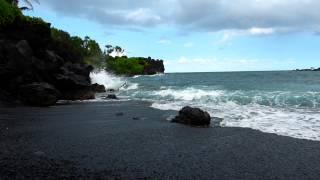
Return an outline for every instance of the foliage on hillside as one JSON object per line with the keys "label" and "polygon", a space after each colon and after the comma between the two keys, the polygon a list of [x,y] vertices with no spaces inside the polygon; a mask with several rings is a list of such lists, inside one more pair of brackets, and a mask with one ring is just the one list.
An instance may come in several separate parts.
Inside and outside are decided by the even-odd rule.
{"label": "foliage on hillside", "polygon": [[139,58],[141,57],[135,58],[137,57],[128,58],[124,56],[125,57],[118,57],[112,58],[114,57],[108,57],[107,60],[107,69],[114,72],[116,74],[126,75],[130,75],[143,74],[145,68],[148,64],[146,60],[146,58]]}
{"label": "foliage on hillside", "polygon": [[77,36],[70,36],[70,34],[64,31],[54,28],[51,29],[51,34],[53,42],[55,47],[60,49],[62,52],[63,50],[75,52],[85,63],[98,67],[102,66],[104,56],[100,48],[98,43],[94,40],[87,36],[83,39]]}
{"label": "foliage on hillside", "polygon": [[[0,0],[0,27],[3,26],[3,32],[12,36],[11,39],[25,39],[34,47],[35,51],[41,47],[45,46],[54,51],[66,61],[77,63],[85,63],[100,69],[106,69],[112,71],[117,74],[125,75],[148,74],[153,74],[158,72],[159,63],[150,58],[146,58],[136,57],[128,58],[124,55],[125,50],[118,46],[106,45],[104,50],[102,50],[96,41],[87,36],[83,38],[76,36],[72,36],[67,32],[51,27],[50,23],[48,23],[39,18],[24,16],[18,6],[13,4],[11,0]],[[110,57],[111,54],[121,57]],[[22,32],[21,29],[25,29]],[[160,71],[161,73],[161,66]]]}
{"label": "foliage on hillside", "polygon": [[0,0],[0,27],[4,26],[11,23],[15,20],[15,18],[23,16],[19,8],[10,4],[6,1],[4,0]]}

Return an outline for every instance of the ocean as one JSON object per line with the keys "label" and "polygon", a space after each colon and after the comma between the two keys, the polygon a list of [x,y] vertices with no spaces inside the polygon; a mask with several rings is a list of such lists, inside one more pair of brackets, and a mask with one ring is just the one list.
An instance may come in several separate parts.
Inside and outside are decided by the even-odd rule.
{"label": "ocean", "polygon": [[[273,72],[227,72],[205,73],[172,73],[150,76],[138,76],[130,78],[118,77],[105,72],[91,73],[92,82],[103,84],[108,88],[113,88],[120,87],[123,83],[127,83],[126,87],[121,88],[118,94],[121,100],[138,100],[151,102],[153,108],[164,110],[179,110],[185,106],[199,107],[209,112],[212,117],[224,118],[220,125],[227,127],[245,127],[259,130],[263,132],[271,133],[298,138],[320,141],[320,72],[275,71]],[[105,101],[102,96],[98,96],[98,100]]]}

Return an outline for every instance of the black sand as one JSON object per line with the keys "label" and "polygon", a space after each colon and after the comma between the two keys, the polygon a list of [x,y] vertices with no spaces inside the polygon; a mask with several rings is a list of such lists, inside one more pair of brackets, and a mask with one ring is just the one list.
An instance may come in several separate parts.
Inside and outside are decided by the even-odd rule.
{"label": "black sand", "polygon": [[320,179],[320,142],[302,140],[263,133],[254,130],[239,128],[195,128],[169,123],[166,119],[169,115],[177,112],[161,111],[149,108],[147,103],[139,102],[108,102],[106,103],[82,103],[44,108],[30,108],[26,107],[12,108],[0,108],[0,179],[123,179],[276,179]]}

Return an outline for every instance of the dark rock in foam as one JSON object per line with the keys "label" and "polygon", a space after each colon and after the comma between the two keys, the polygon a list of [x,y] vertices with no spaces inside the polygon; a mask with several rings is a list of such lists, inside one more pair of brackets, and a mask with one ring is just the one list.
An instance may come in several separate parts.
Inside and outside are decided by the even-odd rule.
{"label": "dark rock in foam", "polygon": [[185,124],[195,126],[209,126],[210,124],[211,118],[208,112],[206,112],[198,108],[194,108],[187,106],[186,106],[179,111],[179,115],[175,117],[172,121],[173,122]]}
{"label": "dark rock in foam", "polygon": [[96,83],[92,85],[92,90],[98,93],[101,93],[106,92],[105,86],[104,85],[100,85]]}

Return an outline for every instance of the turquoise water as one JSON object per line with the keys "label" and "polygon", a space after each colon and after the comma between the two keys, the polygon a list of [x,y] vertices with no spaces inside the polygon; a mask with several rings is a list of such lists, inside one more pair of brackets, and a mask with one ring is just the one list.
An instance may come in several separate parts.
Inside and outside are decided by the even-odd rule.
{"label": "turquoise water", "polygon": [[170,74],[155,76],[143,76],[136,78],[130,79],[130,82],[139,84],[139,91],[128,92],[124,94],[135,98],[170,101],[185,100],[201,101],[204,103],[219,103],[232,102],[240,105],[257,104],[274,107],[320,108],[320,72],[293,72],[238,72],[216,73],[192,73]]}
{"label": "turquoise water", "polygon": [[[165,110],[178,110],[184,106],[188,105],[202,108],[208,111],[212,116],[224,119],[222,123],[223,126],[240,127],[247,127],[267,132],[299,138],[315,140],[320,140],[320,72],[308,72],[281,71],[277,72],[232,72],[210,73],[179,73],[151,76],[140,76],[132,78],[112,78],[111,83],[119,81],[118,84],[127,80],[128,84],[127,88],[122,88],[119,95],[124,99],[129,99],[150,101],[153,108]],[[110,82],[105,85],[110,85]]]}

